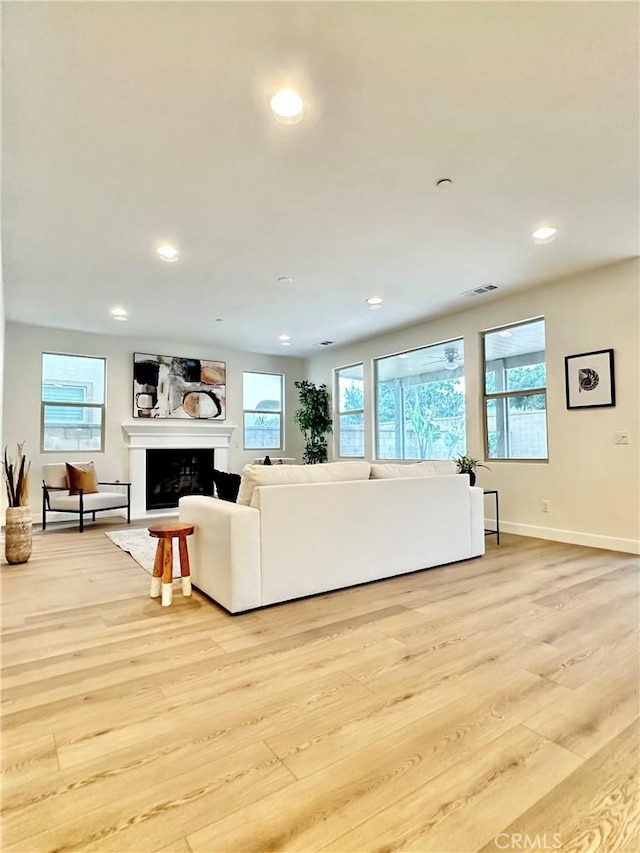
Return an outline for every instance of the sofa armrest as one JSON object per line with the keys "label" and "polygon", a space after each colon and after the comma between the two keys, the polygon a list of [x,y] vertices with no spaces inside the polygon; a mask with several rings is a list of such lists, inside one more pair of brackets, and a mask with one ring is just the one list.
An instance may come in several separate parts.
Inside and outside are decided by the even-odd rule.
{"label": "sofa armrest", "polygon": [[260,555],[260,513],[256,509],[210,497],[196,496],[186,496],[179,499],[179,521],[194,525],[194,535],[188,539],[192,579],[194,585],[232,613],[243,611],[261,606],[262,600]]}

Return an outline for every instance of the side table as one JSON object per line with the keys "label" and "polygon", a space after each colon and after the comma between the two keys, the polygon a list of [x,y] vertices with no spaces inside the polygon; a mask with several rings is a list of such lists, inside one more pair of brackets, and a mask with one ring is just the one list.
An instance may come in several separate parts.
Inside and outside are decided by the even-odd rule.
{"label": "side table", "polygon": [[183,596],[191,596],[191,581],[189,560],[186,537],[194,533],[194,526],[177,522],[168,522],[155,525],[148,528],[149,536],[158,539],[158,543],[151,582],[150,597],[155,598],[159,597],[162,591],[162,606],[170,606],[172,602],[173,560],[173,549],[172,540],[178,537],[182,588]]}
{"label": "side table", "polygon": [[495,495],[495,516],[496,530],[490,530],[485,528],[484,532],[485,536],[496,535],[497,539],[497,545],[500,545],[500,536],[499,513],[499,499],[498,490],[495,489],[483,490],[484,495]]}

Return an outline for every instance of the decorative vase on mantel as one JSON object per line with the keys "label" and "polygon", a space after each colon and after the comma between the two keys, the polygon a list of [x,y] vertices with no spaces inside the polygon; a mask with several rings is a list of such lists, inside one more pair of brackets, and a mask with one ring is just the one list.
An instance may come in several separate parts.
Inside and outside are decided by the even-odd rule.
{"label": "decorative vase on mantel", "polygon": [[11,506],[6,508],[5,542],[5,557],[8,564],[20,564],[25,563],[29,560],[32,550],[32,518],[30,506]]}

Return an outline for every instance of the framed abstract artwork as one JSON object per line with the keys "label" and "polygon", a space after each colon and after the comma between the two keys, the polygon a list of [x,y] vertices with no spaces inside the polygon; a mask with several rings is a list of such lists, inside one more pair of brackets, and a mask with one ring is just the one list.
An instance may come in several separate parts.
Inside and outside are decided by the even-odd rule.
{"label": "framed abstract artwork", "polygon": [[226,416],[226,362],[134,353],[133,374],[133,417],[138,418],[179,418],[224,420]]}
{"label": "framed abstract artwork", "polygon": [[568,409],[607,407],[615,406],[614,349],[605,349],[597,351],[566,356],[565,361],[566,403]]}

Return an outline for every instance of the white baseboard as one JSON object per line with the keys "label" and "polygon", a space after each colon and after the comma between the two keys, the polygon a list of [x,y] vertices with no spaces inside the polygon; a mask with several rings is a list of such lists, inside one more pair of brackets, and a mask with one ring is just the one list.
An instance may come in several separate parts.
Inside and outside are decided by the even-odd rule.
{"label": "white baseboard", "polygon": [[178,518],[179,514],[178,507],[174,508],[169,508],[158,510],[152,510],[134,514],[132,512],[131,519],[133,521],[149,521],[158,520],[164,518]]}
{"label": "white baseboard", "polygon": [[[500,519],[500,531],[530,537],[615,551],[634,554],[640,554],[640,541],[636,540],[605,536],[594,534],[510,522]],[[495,526],[495,520],[487,518],[485,522],[488,529]]]}

